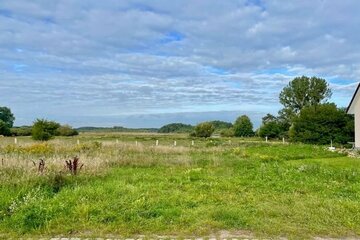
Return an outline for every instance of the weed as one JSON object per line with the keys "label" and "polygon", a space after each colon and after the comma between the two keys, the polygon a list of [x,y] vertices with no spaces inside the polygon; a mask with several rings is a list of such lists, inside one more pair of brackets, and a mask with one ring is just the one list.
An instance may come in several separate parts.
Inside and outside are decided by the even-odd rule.
{"label": "weed", "polygon": [[81,170],[84,165],[85,164],[80,164],[79,159],[79,157],[75,156],[77,157],[75,157],[71,160],[72,159],[68,160],[65,161],[67,170],[73,175],[77,175],[80,170]]}

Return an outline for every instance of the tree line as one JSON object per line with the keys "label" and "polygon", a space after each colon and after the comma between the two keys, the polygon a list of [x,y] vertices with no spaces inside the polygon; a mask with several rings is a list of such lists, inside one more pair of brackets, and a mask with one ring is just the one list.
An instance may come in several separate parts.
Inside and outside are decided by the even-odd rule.
{"label": "tree line", "polygon": [[7,136],[31,136],[35,140],[47,141],[55,136],[74,136],[79,134],[77,130],[73,129],[70,125],[62,125],[56,122],[43,119],[36,119],[32,126],[28,126],[16,127],[13,126],[15,119],[14,115],[8,107],[0,107],[0,135]]}
{"label": "tree line", "polygon": [[248,116],[244,115],[237,118],[234,124],[228,123],[221,129],[213,123],[222,121],[215,121],[199,123],[196,127],[179,123],[165,125],[159,130],[162,132],[181,132],[185,127],[187,132],[191,132],[189,135],[199,137],[209,137],[217,130],[223,137],[244,137],[253,136],[266,137],[270,139],[278,139],[285,138],[291,141],[315,144],[327,144],[333,141],[340,144],[345,144],[354,140],[354,116],[346,114],[346,109],[342,108],[338,108],[335,104],[328,101],[332,95],[332,91],[324,78],[301,76],[293,79],[282,90],[279,95],[279,101],[283,106],[276,116],[269,113],[262,118],[262,124],[257,130],[253,131],[253,125]]}
{"label": "tree line", "polygon": [[[158,130],[159,133],[188,133],[194,137],[210,137],[214,132],[219,134],[224,137],[249,137],[253,136],[266,137],[270,139],[277,139],[286,138],[291,141],[315,144],[326,144],[332,141],[340,144],[344,144],[354,140],[354,116],[346,114],[345,108],[339,108],[333,103],[328,102],[333,93],[325,79],[314,77],[301,76],[293,79],[282,90],[279,95],[279,101],[283,106],[276,116],[269,113],[262,118],[262,124],[258,129],[254,131],[252,122],[247,115],[240,116],[232,123],[217,120],[213,121],[202,122],[195,126],[181,123],[173,123],[165,125]],[[36,140],[48,140],[55,136],[73,136],[79,133],[69,125],[62,125],[56,122],[43,119],[37,119],[32,126],[17,127],[13,127],[15,118],[10,109],[6,107],[0,107],[0,135],[9,136],[15,136],[30,135]]]}

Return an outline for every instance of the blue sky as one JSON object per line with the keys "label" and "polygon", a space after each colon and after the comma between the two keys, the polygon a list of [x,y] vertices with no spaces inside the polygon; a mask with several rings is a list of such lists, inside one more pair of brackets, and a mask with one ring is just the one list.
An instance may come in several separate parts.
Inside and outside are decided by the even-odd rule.
{"label": "blue sky", "polygon": [[181,122],[195,124],[201,121],[218,119],[233,122],[237,115],[248,114],[257,127],[260,123],[261,117],[269,112],[276,114],[281,107],[278,102],[278,93],[293,78],[300,75],[317,76],[327,79],[333,91],[332,101],[341,106],[347,105],[360,79],[360,35],[358,29],[360,25],[360,1],[355,0],[339,1],[313,0],[296,1],[202,0],[192,1],[182,0],[124,1],[110,0],[61,0],[57,1],[39,0],[0,0],[0,106],[9,106],[16,115],[16,125],[31,124],[35,118],[45,118],[77,126],[90,126],[158,127],[169,122]]}

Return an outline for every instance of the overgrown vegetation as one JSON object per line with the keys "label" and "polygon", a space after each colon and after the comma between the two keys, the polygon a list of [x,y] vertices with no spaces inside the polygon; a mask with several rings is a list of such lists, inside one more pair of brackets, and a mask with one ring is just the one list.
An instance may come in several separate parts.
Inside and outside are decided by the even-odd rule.
{"label": "overgrown vegetation", "polygon": [[[327,236],[334,237],[355,236],[360,234],[360,162],[335,152],[330,152],[319,146],[298,144],[266,143],[253,139],[232,138],[230,143],[227,139],[195,139],[195,145],[191,145],[192,140],[182,135],[110,135],[106,133],[82,135],[80,145],[70,138],[58,138],[45,143],[34,143],[28,138],[19,137],[20,145],[10,144],[13,139],[5,139],[0,146],[0,158],[4,159],[0,167],[0,235],[5,238],[52,236],[90,236],[103,237],[107,234],[129,236],[140,234],[151,235],[205,236],[221,230],[238,231],[247,231],[258,237],[285,237],[301,239],[317,236]],[[64,168],[65,161],[77,155],[82,162],[77,161],[77,169],[84,163],[82,170],[76,174]],[[40,159],[44,160],[44,170],[39,170]],[[155,147],[155,139],[159,139],[160,145]],[[175,148],[172,144],[174,139],[179,143]]]}
{"label": "overgrown vegetation", "polygon": [[75,136],[79,134],[75,129],[68,125],[61,125],[58,123],[54,121],[50,121],[43,119],[37,119],[34,123],[31,129],[31,135],[34,140],[47,141],[54,137],[55,136]]}
{"label": "overgrown vegetation", "polygon": [[192,135],[196,137],[200,137],[205,138],[211,137],[211,136],[215,130],[215,129],[214,125],[210,122],[205,122],[197,124]]}
{"label": "overgrown vegetation", "polygon": [[316,144],[328,144],[332,141],[337,143],[344,144],[354,140],[354,118],[346,113],[344,109],[338,109],[335,104],[321,104],[321,105],[306,107],[301,111],[299,115],[294,121],[294,123],[290,130],[290,138],[294,141]]}

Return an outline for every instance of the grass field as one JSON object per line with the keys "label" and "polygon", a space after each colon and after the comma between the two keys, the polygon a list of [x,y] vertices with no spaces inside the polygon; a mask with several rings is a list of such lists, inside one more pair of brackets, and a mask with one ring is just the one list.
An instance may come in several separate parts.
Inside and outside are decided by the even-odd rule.
{"label": "grass field", "polygon": [[[194,140],[194,147],[187,135],[127,134],[108,134],[94,133],[81,135],[75,138],[57,138],[47,143],[36,143],[28,138],[19,138],[16,146],[12,137],[0,139],[0,217],[0,237],[78,236],[103,237],[110,234],[114,236],[156,235],[177,236],[207,236],[224,230],[236,232],[243,231],[258,237],[312,238],[316,236],[339,237],[360,235],[360,159],[350,158],[338,153],[326,151],[323,147],[297,144],[265,143],[257,139],[222,139]],[[69,174],[64,167],[64,161],[78,155],[84,166],[76,176]],[[45,159],[46,167],[44,173],[38,173],[36,164],[40,158]],[[159,146],[154,145],[159,139]]]}

